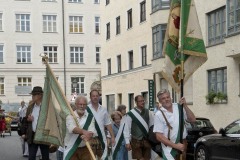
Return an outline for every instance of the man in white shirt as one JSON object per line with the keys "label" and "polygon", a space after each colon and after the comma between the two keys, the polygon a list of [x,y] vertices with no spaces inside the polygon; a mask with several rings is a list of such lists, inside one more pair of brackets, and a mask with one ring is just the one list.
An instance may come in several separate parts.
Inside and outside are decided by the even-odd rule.
{"label": "man in white shirt", "polygon": [[100,140],[102,146],[103,152],[101,153],[98,152],[97,155],[98,156],[103,160],[107,159],[107,147],[106,136],[104,130],[105,126],[109,132],[111,136],[111,144],[112,146],[115,145],[115,137],[113,132],[110,118],[106,108],[99,104],[99,100],[100,96],[98,91],[96,90],[92,90],[90,93],[90,98],[91,100],[89,104],[87,109],[89,113],[93,114],[96,121],[95,126],[99,140]]}
{"label": "man in white shirt", "polygon": [[[65,145],[64,154],[64,159],[75,160],[84,160],[91,159],[91,155],[86,145],[85,141],[91,140],[90,139],[94,136],[92,135],[96,135],[96,132],[94,124],[95,123],[93,115],[88,113],[86,110],[87,104],[87,99],[83,96],[80,96],[76,97],[75,102],[76,110],[74,111],[74,115],[69,115],[66,119],[66,123],[67,131],[66,136],[64,140]],[[76,124],[76,120],[77,122],[79,124]]]}
{"label": "man in white shirt", "polygon": [[21,101],[21,108],[20,106],[18,114],[19,116],[19,121],[21,122],[24,117],[26,116],[27,106],[26,106],[24,101]]}
{"label": "man in white shirt", "polygon": [[[162,106],[158,112],[156,113],[154,121],[154,127],[153,131],[154,133],[155,131],[157,140],[162,143],[162,149],[163,159],[166,160],[174,160],[178,159],[179,155],[179,151],[185,153],[186,149],[186,144],[184,139],[185,139],[187,134],[185,126],[183,128],[183,135],[182,133],[183,142],[180,142],[180,133],[182,130],[180,127],[180,119],[190,122],[195,122],[195,116],[193,112],[189,109],[186,103],[186,101],[184,97],[181,98],[179,104],[176,103],[172,103],[172,100],[170,96],[170,92],[168,90],[164,89],[164,90],[159,91],[157,95],[159,101],[162,105]],[[183,118],[180,113],[181,109],[182,109],[180,105],[183,105]],[[185,156],[183,156],[183,159],[185,159]]]}

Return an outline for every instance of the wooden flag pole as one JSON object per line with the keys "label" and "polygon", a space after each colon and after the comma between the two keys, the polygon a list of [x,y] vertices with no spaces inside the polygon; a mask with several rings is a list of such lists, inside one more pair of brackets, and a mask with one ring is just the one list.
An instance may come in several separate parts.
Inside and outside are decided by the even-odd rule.
{"label": "wooden flag pole", "polygon": [[[184,26],[185,28],[184,24],[185,20],[184,19],[184,0],[181,0],[181,4],[180,19],[180,36],[181,36],[180,40],[181,44],[180,42],[181,48],[180,46],[181,52],[180,50],[181,54],[181,79],[180,84],[181,82],[180,91],[180,97],[181,99],[184,95],[184,38],[185,36],[183,30],[184,32]],[[179,113],[181,118],[180,119],[180,143],[184,144],[183,143],[183,134],[184,128],[183,130],[184,125],[183,118],[183,103],[181,106],[180,113]],[[181,152],[180,156],[180,160],[183,160],[183,152]]]}
{"label": "wooden flag pole", "polygon": [[[70,103],[67,103],[67,107],[68,107],[71,113],[71,115],[72,115],[77,126],[78,127],[81,129],[82,129],[79,125],[76,117],[72,109],[69,104]],[[87,147],[91,155],[93,160],[96,160],[96,158],[88,141],[85,141]],[[46,66],[50,68],[49,64],[48,63],[48,57],[45,55],[39,55],[42,57],[42,61]],[[64,101],[67,102],[67,100],[63,93],[62,89],[61,88],[57,82],[59,89],[60,87],[62,97],[66,100]],[[56,81],[58,80],[54,77]],[[50,71],[51,72],[52,72],[51,68]],[[52,74],[54,75],[53,72]]]}

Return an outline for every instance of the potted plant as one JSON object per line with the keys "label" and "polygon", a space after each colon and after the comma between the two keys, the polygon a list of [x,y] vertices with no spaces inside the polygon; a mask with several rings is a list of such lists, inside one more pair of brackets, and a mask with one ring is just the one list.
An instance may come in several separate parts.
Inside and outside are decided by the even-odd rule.
{"label": "potted plant", "polygon": [[224,92],[219,92],[217,93],[213,91],[210,91],[205,97],[207,101],[207,104],[212,104],[226,102],[227,100],[227,94],[223,93]]}

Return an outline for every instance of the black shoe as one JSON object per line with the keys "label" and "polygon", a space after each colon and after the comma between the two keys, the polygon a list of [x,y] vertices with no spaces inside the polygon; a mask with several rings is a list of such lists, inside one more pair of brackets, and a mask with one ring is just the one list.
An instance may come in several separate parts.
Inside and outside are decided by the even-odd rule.
{"label": "black shoe", "polygon": [[2,133],[1,136],[2,138]]}
{"label": "black shoe", "polygon": [[5,136],[6,135],[3,135],[3,139]]}

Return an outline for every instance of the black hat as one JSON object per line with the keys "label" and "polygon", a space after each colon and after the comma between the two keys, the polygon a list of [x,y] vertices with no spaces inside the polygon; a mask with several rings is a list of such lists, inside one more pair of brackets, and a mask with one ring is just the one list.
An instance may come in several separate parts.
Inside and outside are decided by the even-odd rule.
{"label": "black hat", "polygon": [[33,95],[34,94],[43,94],[43,92],[42,87],[39,86],[35,86],[32,91],[31,93],[28,93]]}

